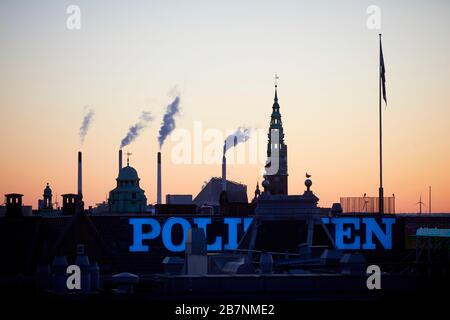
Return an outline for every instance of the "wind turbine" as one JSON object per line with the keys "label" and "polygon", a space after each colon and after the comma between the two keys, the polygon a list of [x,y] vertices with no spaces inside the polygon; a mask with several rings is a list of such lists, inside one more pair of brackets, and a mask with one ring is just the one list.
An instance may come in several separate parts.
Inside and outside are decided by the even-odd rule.
{"label": "wind turbine", "polygon": [[422,194],[420,194],[419,202],[416,203],[416,206],[418,203],[419,207],[419,213],[421,216],[422,212],[422,205],[426,206],[424,205],[426,204],[422,202],[421,198]]}

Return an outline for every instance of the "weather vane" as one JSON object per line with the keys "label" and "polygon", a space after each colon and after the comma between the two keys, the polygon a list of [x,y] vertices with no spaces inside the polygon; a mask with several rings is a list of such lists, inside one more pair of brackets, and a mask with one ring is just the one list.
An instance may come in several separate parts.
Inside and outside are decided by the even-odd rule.
{"label": "weather vane", "polygon": [[279,77],[277,74],[276,72],[274,77],[275,79],[275,86],[277,86]]}
{"label": "weather vane", "polygon": [[129,156],[133,154],[129,152],[126,153],[127,157],[127,166],[129,166]]}

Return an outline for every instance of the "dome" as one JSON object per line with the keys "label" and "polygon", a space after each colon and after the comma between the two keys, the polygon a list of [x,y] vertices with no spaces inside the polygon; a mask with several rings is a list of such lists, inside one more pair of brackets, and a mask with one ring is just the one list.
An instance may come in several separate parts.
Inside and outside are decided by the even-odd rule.
{"label": "dome", "polygon": [[312,181],[310,179],[306,179],[305,182],[305,186],[309,188],[310,187],[312,186]]}
{"label": "dome", "polygon": [[48,195],[51,196],[52,194],[52,192],[51,187],[50,189],[48,182],[47,185],[45,189],[44,190],[44,195]]}
{"label": "dome", "polygon": [[263,179],[262,185],[264,189],[267,189],[269,187],[270,183],[266,178],[264,181]]}
{"label": "dome", "polygon": [[110,191],[108,201],[109,211],[117,213],[128,213],[145,212],[147,207],[147,200],[143,190],[139,187],[140,178],[139,180],[137,170],[128,165],[121,168],[116,180],[117,184],[115,188]]}
{"label": "dome", "polygon": [[118,180],[139,180],[138,174],[136,170],[133,167],[129,166],[124,166],[119,172]]}
{"label": "dome", "polygon": [[305,181],[305,186],[307,187],[307,191],[310,191],[310,187],[312,186],[312,182],[308,177]]}

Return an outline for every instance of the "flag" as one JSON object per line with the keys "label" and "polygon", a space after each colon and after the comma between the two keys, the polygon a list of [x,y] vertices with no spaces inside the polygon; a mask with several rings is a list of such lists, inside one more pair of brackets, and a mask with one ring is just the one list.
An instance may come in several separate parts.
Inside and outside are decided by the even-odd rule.
{"label": "flag", "polygon": [[381,81],[382,91],[383,98],[387,106],[386,92],[385,79],[385,67],[382,48],[381,37],[380,39],[380,77]]}

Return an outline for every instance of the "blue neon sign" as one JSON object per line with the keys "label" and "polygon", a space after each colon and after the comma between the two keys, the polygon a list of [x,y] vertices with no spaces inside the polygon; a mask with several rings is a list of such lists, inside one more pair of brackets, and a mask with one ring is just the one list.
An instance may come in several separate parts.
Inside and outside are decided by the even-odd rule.
{"label": "blue neon sign", "polygon": [[[395,222],[395,218],[380,218],[380,225],[374,217],[336,217],[334,218],[322,218],[322,223],[326,225],[331,232],[334,228],[334,241],[337,249],[346,250],[372,250],[376,249],[376,244],[374,241],[375,237],[383,248],[388,250],[392,248],[392,233]],[[149,252],[148,241],[161,237],[164,247],[171,252],[181,252],[185,251],[188,231],[191,227],[191,223],[187,219],[179,217],[170,217],[164,222],[162,226],[158,220],[154,218],[130,218],[129,222],[133,229],[133,242],[129,249],[132,252]],[[207,251],[235,250],[238,246],[238,231],[241,226],[244,233],[247,231],[253,219],[254,218],[225,217],[222,222],[227,226],[228,234],[227,243],[224,243],[222,235],[217,235],[212,242],[207,244]],[[212,219],[208,217],[199,217],[193,219],[192,224],[204,230],[206,236],[208,226],[212,224]],[[172,231],[175,226],[181,227],[182,233],[181,241],[175,242],[172,236]],[[144,232],[144,227],[149,230]]]}
{"label": "blue neon sign", "polygon": [[[187,234],[191,224],[188,220],[180,217],[169,217],[164,223],[162,227],[157,219],[151,218],[130,218],[129,221],[133,228],[133,244],[128,248],[132,252],[149,252],[149,246],[144,244],[144,240],[150,240],[155,239],[161,235],[162,241],[166,249],[172,252],[180,252],[185,251]],[[253,218],[224,218],[223,222],[228,226],[228,242],[223,245],[222,236],[216,236],[214,242],[207,245],[207,251],[233,250],[238,248],[238,227],[242,224],[243,231],[246,232],[250,225]],[[202,229],[207,233],[207,226],[212,223],[211,218],[193,218],[193,224]],[[172,229],[177,225],[181,226],[182,230],[182,239],[180,243],[174,243],[172,236]],[[149,227],[149,231],[144,233],[144,226]]]}
{"label": "blue neon sign", "polygon": [[[366,217],[362,218],[356,217],[339,217],[337,218],[322,218],[322,222],[326,225],[334,226],[335,244],[338,249],[347,250],[372,250],[376,249],[376,245],[374,242],[374,237],[376,237],[384,249],[392,249],[392,227],[395,222],[395,218],[381,218],[381,223],[384,227],[380,226],[374,217]],[[363,225],[365,226],[365,231],[363,238],[364,242],[361,241],[361,234],[360,230]]]}

